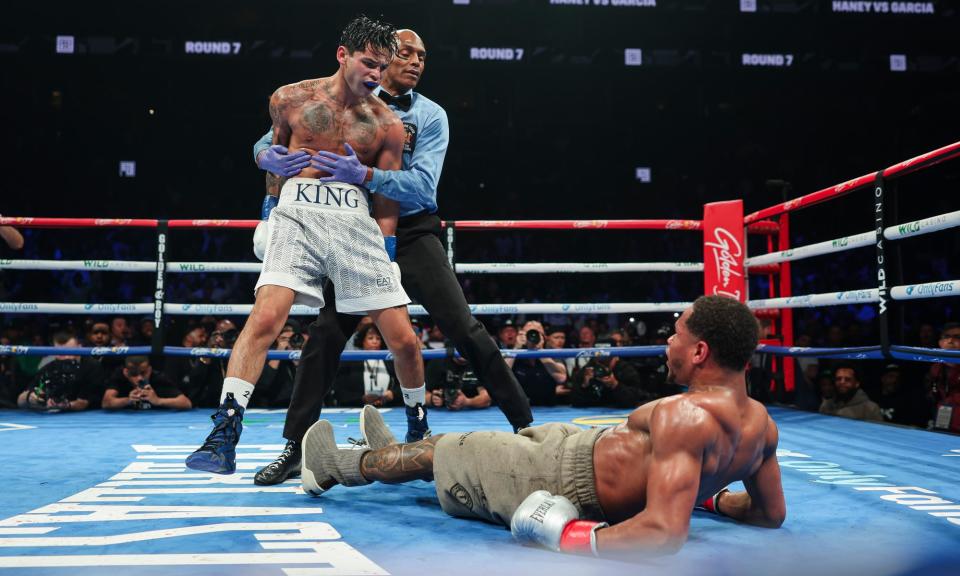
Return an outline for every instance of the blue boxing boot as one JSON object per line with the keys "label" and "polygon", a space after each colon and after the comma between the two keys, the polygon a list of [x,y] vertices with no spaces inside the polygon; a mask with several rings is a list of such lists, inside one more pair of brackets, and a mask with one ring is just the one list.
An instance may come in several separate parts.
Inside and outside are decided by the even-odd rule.
{"label": "blue boxing boot", "polygon": [[191,469],[222,474],[233,474],[236,469],[236,449],[242,430],[242,417],[245,409],[236,401],[233,393],[228,393],[215,414],[211,416],[214,423],[214,428],[200,448],[187,457],[186,466]]}
{"label": "blue boxing boot", "polygon": [[416,442],[428,438],[431,434],[427,421],[426,412],[426,407],[419,403],[414,406],[406,406],[406,412],[408,428],[405,439],[407,443]]}
{"label": "blue boxing boot", "polygon": [[427,414],[425,404],[425,386],[415,388],[401,388],[403,399],[406,406],[406,414],[408,427],[405,439],[407,443],[419,441],[430,436],[431,433],[427,421]]}

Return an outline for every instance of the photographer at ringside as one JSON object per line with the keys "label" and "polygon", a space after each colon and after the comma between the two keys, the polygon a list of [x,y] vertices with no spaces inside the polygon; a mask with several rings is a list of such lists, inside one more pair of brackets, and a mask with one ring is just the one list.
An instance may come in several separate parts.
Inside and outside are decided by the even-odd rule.
{"label": "photographer at ringside", "polygon": [[[83,357],[66,354],[45,357],[41,360],[37,372],[28,388],[20,393],[17,400],[18,407],[47,412],[81,411],[96,407],[99,401],[103,387],[103,374],[99,363],[89,357]],[[54,334],[52,340],[53,346],[68,352],[70,348],[80,347],[77,339],[68,332],[62,331]]]}
{"label": "photographer at ringside", "polygon": [[[574,407],[590,407],[605,406],[623,408],[632,408],[655,398],[656,394],[648,393],[643,387],[643,379],[636,367],[626,359],[616,356],[599,356],[593,358],[573,376],[571,387],[571,402]],[[613,343],[610,339],[596,341],[595,348],[611,347]]]}
{"label": "photographer at ringside", "polygon": [[[249,406],[256,407],[287,407],[290,402],[294,384],[294,377],[300,360],[267,360],[260,377],[256,385],[257,393],[251,398]],[[275,343],[273,350],[282,351],[302,350],[307,338],[299,322],[293,318],[288,318]]]}
{"label": "photographer at ringside", "polygon": [[154,372],[147,356],[130,356],[125,359],[123,368],[119,370],[108,380],[101,404],[103,409],[110,410],[126,409],[141,410],[160,408],[187,410],[193,407],[190,400],[164,373]]}
{"label": "photographer at ringside", "polygon": [[[189,386],[185,385],[185,392],[195,407],[214,408],[218,407],[220,403],[220,396],[228,360],[228,357],[200,357],[198,363],[192,367],[188,378]],[[239,331],[234,323],[228,319],[221,319],[215,326],[205,344],[205,348],[232,349],[239,335]]]}
{"label": "photographer at ringside", "polygon": [[425,367],[425,382],[427,390],[427,403],[436,408],[446,408],[450,410],[473,409],[481,409],[489,407],[492,402],[491,397],[470,366],[466,359],[458,356],[452,356],[429,361]]}
{"label": "photographer at ringside", "polygon": [[[508,358],[504,360],[512,369],[518,381],[528,398],[531,405],[548,406],[553,406],[557,404],[558,396],[562,395],[567,381],[567,369],[563,361],[552,358]],[[546,339],[545,331],[541,323],[537,321],[528,321],[518,333],[514,347],[515,350],[543,350]]]}

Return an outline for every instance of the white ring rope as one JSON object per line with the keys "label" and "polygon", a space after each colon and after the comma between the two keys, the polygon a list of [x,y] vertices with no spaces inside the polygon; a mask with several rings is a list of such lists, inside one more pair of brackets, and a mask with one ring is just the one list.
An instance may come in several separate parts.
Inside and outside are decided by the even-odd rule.
{"label": "white ring rope", "polygon": [[616,272],[703,272],[703,263],[697,262],[658,262],[654,263],[455,263],[457,273],[593,273]]}
{"label": "white ring rope", "polygon": [[[671,303],[583,303],[561,304],[469,304],[472,315],[533,314],[608,314],[664,312],[680,312],[690,306],[691,302],[675,302]],[[92,304],[24,303],[0,302],[0,313],[37,313],[82,314],[153,314],[154,303]],[[247,304],[186,304],[166,303],[163,313],[173,315],[249,315],[253,305]],[[298,316],[316,315],[320,309],[294,304],[289,315]],[[429,315],[422,306],[412,305],[408,307],[410,315],[425,316]]]}
{"label": "white ring rope", "polygon": [[[157,263],[153,261],[80,260],[0,260],[0,269],[36,270],[73,271],[109,271],[132,272],[156,272]],[[176,273],[234,272],[249,273],[259,273],[262,267],[262,263],[226,262],[171,262],[166,264],[167,272]]]}
{"label": "white ring rope", "polygon": [[[757,309],[782,308],[802,308],[822,306],[844,305],[854,303],[875,303],[880,301],[878,288],[817,294],[757,300],[751,300],[747,303],[750,308]],[[960,296],[960,280],[947,280],[927,283],[896,286],[891,288],[889,292],[890,297],[895,300],[906,300]]]}
{"label": "white ring rope", "polygon": [[[593,273],[616,272],[703,272],[703,264],[696,262],[660,262],[658,263],[458,263],[455,270],[459,273]],[[0,269],[74,271],[101,271],[156,272],[156,262],[145,261],[85,260],[0,260]],[[262,263],[226,262],[169,262],[166,269],[168,273],[259,273],[262,267]]]}
{"label": "white ring rope", "polygon": [[251,263],[237,262],[171,262],[167,264],[166,272],[171,273],[181,273],[232,272],[249,273],[260,273],[262,268],[262,263],[255,262]]}
{"label": "white ring rope", "polygon": [[745,267],[778,263],[803,259],[825,254],[836,253],[856,248],[874,245],[876,241],[876,231],[871,231],[858,234],[785,250],[745,259]]}
{"label": "white ring rope", "polygon": [[[870,231],[826,241],[745,259],[745,266],[753,266],[786,262],[868,246],[875,245],[876,241],[876,231]],[[884,229],[884,237],[889,240],[896,240],[926,234],[960,226],[960,211],[956,211],[896,225]]]}
{"label": "white ring rope", "polygon": [[[695,262],[660,262],[656,263],[476,263],[456,264],[457,271],[463,273],[549,273],[604,272],[700,272],[704,264]],[[678,312],[688,307],[690,302],[668,303],[496,304],[474,304],[469,306],[473,315],[530,314],[554,314]],[[123,314],[151,314],[154,310],[155,303],[83,304],[0,302],[0,313]],[[98,271],[155,272],[156,262],[103,260],[14,260],[2,259],[0,269]],[[801,308],[880,302],[879,288],[755,300],[747,302],[752,309]],[[780,263],[872,245],[876,242],[876,231],[862,233],[745,259],[746,266]],[[894,240],[921,235],[960,226],[960,210],[888,227],[883,232],[885,239]],[[947,297],[960,295],[960,279],[890,287],[890,299],[901,300]],[[189,304],[165,303],[164,312],[171,315],[249,315],[253,305],[225,304]],[[263,264],[235,262],[172,262],[167,265],[168,272],[182,273],[225,272],[259,272]],[[289,314],[293,316],[315,316],[319,309],[295,304]],[[408,306],[409,314],[416,316],[429,315],[422,306]]]}
{"label": "white ring rope", "polygon": [[948,280],[942,281],[893,287],[890,291],[890,296],[896,300],[904,300],[947,297],[952,296],[960,296],[960,280]]}
{"label": "white ring rope", "polygon": [[960,210],[939,215],[923,219],[892,226],[884,229],[884,237],[889,240],[893,240],[916,236],[960,226]]}
{"label": "white ring rope", "polygon": [[845,305],[853,303],[874,303],[880,301],[878,288],[871,289],[815,294],[757,300],[751,300],[746,304],[753,309],[788,308],[806,308],[824,306]]}
{"label": "white ring rope", "polygon": [[0,260],[0,269],[29,270],[74,271],[112,271],[135,272],[155,272],[158,264],[154,261],[127,261],[103,260],[24,260]]}

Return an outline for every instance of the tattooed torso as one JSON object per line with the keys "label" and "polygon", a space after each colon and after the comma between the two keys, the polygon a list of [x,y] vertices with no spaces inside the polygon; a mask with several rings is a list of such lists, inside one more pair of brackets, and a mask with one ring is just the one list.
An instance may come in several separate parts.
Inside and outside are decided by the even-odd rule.
{"label": "tattooed torso", "polygon": [[[345,107],[336,101],[331,94],[331,77],[304,81],[279,88],[271,102],[270,111],[275,125],[289,128],[289,143],[285,144],[291,152],[300,149],[313,153],[322,150],[345,154],[344,142],[348,142],[357,154],[361,162],[369,166],[374,165],[384,144],[387,129],[399,120],[380,99],[372,95],[361,100],[353,106]],[[313,178],[328,174],[308,166],[298,177]]]}

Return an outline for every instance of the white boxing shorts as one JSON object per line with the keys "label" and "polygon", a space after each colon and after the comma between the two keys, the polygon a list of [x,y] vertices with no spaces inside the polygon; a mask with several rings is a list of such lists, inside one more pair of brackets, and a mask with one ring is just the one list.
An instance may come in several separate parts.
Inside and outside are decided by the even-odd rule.
{"label": "white boxing shorts", "polygon": [[323,290],[324,281],[327,277],[334,283],[337,312],[358,314],[408,304],[410,300],[392,271],[381,232],[371,215],[367,189],[355,185],[304,178],[291,178],[283,185],[278,205],[270,214],[270,231],[264,256],[262,270],[254,291],[265,285],[285,286],[296,292],[295,304],[324,307]]}

